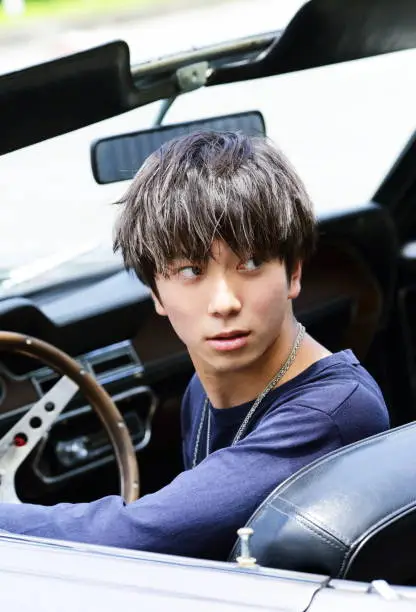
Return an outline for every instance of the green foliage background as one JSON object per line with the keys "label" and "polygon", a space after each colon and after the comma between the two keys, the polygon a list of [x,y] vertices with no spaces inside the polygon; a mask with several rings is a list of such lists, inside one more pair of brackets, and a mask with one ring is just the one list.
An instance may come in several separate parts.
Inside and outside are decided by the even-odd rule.
{"label": "green foliage background", "polygon": [[25,0],[26,9],[22,15],[14,16],[7,16],[2,8],[2,1],[0,0],[0,25],[15,25],[33,20],[53,18],[72,18],[108,14],[119,14],[123,12],[140,12],[144,10],[154,10],[161,6],[174,5],[178,3],[176,0]]}

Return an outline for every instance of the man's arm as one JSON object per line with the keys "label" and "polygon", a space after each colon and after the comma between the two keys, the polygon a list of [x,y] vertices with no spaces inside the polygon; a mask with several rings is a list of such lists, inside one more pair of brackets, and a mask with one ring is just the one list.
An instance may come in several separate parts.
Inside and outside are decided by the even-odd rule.
{"label": "man's arm", "polygon": [[126,506],[119,496],[110,496],[92,503],[78,504],[60,504],[50,507],[25,504],[20,505],[0,504],[0,529],[16,533],[151,551],[200,557],[225,559],[232,547],[237,529],[247,521],[254,510],[276,486],[303,466],[341,445],[338,429],[327,415],[315,410],[291,405],[288,409],[282,408],[272,416],[264,418],[260,426],[235,446],[216,451],[195,468],[182,473],[159,492],[144,497]]}

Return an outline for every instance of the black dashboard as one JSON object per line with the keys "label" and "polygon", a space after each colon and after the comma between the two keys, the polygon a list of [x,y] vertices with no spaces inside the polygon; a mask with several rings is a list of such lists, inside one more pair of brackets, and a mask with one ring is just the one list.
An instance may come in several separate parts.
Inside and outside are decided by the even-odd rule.
{"label": "black dashboard", "polygon": [[[58,347],[73,356],[108,392],[124,417],[137,453],[148,446],[151,437],[153,420],[157,407],[163,412],[164,403],[172,400],[172,390],[165,394],[161,386],[168,390],[167,380],[174,378],[186,381],[192,372],[190,362],[184,346],[173,331],[167,319],[156,314],[148,289],[129,273],[122,269],[105,279],[77,289],[47,292],[33,298],[13,298],[0,301],[0,329],[37,337]],[[30,472],[23,470],[24,489],[38,492],[40,488],[50,493],[69,486],[75,478],[114,463],[112,449],[98,419],[79,392],[54,424],[47,438],[39,447],[30,462]],[[16,353],[2,352],[0,356],[0,435],[5,433],[20,417],[58,381],[60,374],[33,359]],[[178,393],[176,411],[179,405],[183,382]],[[37,486],[28,487],[28,482],[37,480]],[[42,502],[48,502],[48,497],[42,497]]]}
{"label": "black dashboard", "polygon": [[[139,281],[123,270],[109,277],[82,288],[74,287],[70,293],[63,289],[62,292],[53,291],[53,296],[47,291],[31,299],[17,297],[0,301],[0,328],[34,336],[52,344],[75,356],[128,339],[133,337],[140,325],[145,323],[153,311],[149,292]],[[6,357],[4,362],[13,373],[20,376],[28,372],[33,368],[30,362],[24,359]]]}

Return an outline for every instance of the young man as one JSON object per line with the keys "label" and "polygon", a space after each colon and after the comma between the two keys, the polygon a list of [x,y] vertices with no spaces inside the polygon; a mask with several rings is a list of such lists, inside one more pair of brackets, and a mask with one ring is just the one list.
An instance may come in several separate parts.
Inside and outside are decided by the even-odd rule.
{"label": "young man", "polygon": [[121,250],[125,261],[151,289],[157,313],[168,318],[188,349],[196,371],[183,398],[182,424],[185,471],[164,489],[126,506],[117,495],[87,504],[62,504],[52,507],[0,504],[0,528],[19,533],[225,560],[235,540],[237,529],[245,524],[254,510],[276,486],[306,464],[328,452],[388,428],[388,414],[379,387],[348,349],[334,355],[308,335],[293,315],[292,302],[300,293],[302,265],[313,249],[315,225],[310,202],[301,181],[285,158],[266,140],[230,133],[197,133],[172,141],[150,156],[136,176],[122,203],[123,207],[116,229],[115,247]]}

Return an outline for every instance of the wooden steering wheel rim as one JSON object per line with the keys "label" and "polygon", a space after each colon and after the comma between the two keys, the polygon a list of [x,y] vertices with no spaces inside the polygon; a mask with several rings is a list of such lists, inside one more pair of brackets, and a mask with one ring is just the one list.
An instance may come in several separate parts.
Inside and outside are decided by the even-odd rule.
{"label": "wooden steering wheel rim", "polygon": [[128,504],[139,497],[139,473],[137,459],[131,438],[124,420],[118,409],[105,389],[69,355],[52,345],[36,338],[14,332],[0,331],[0,351],[8,351],[21,354],[38,359],[62,375],[66,375],[76,383],[83,394],[98,415],[108,435],[115,454],[120,480],[120,494]]}

